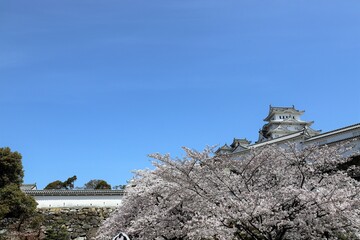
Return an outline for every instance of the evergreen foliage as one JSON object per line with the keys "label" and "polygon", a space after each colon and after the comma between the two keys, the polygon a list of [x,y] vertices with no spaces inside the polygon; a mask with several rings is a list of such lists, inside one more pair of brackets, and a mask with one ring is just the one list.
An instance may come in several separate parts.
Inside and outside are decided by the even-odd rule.
{"label": "evergreen foliage", "polygon": [[22,157],[20,153],[16,152],[12,152],[10,148],[8,147],[4,147],[6,148],[0,148],[0,188],[2,188],[9,184],[15,184],[19,186],[21,185],[23,181],[24,173],[22,163]]}
{"label": "evergreen foliage", "polygon": [[73,189],[74,187],[74,183],[77,179],[76,175],[73,176],[68,178],[63,184],[65,189]]}
{"label": "evergreen foliage", "polygon": [[94,180],[90,180],[89,182],[85,184],[84,189],[111,189],[111,185],[106,182],[105,180],[93,179]]}
{"label": "evergreen foliage", "polygon": [[66,228],[59,226],[61,227],[56,226],[52,226],[52,228],[47,230],[46,232],[46,236],[44,240],[70,240],[70,238],[69,234],[66,229]]}
{"label": "evergreen foliage", "polygon": [[32,197],[27,195],[19,189],[19,187],[15,184],[10,184],[0,189],[0,217],[15,218],[21,218],[25,219],[33,215],[35,211],[37,203]]}
{"label": "evergreen foliage", "polygon": [[73,189],[74,187],[74,183],[77,179],[76,175],[72,176],[74,177],[69,177],[68,179],[63,182],[59,180],[54,181],[48,184],[44,189]]}
{"label": "evergreen foliage", "polygon": [[27,220],[31,218],[37,216],[35,212],[37,203],[32,197],[27,195],[22,191],[21,192],[20,186],[23,181],[24,173],[22,163],[22,157],[20,153],[16,152],[12,152],[10,148],[6,147],[4,148],[0,148],[0,219],[7,218],[19,219],[18,229],[20,229],[22,223]]}
{"label": "evergreen foliage", "polygon": [[64,187],[64,185],[62,181],[58,180],[57,180],[55,181],[54,181],[48,184],[44,189],[63,189]]}

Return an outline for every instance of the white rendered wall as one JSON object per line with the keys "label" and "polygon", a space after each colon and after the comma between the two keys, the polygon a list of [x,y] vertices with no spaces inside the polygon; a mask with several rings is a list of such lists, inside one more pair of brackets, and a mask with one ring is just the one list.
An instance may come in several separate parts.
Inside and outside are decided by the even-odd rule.
{"label": "white rendered wall", "polygon": [[111,196],[33,196],[38,204],[37,208],[63,208],[84,207],[118,207],[121,203],[122,196],[116,195]]}
{"label": "white rendered wall", "polygon": [[341,132],[336,134],[326,134],[326,133],[320,137],[314,137],[305,142],[306,145],[322,145],[334,143],[334,142],[345,141],[349,139],[352,140],[350,143],[353,147],[354,148],[343,155],[347,156],[360,153],[360,129],[358,128],[357,128],[352,130],[348,131]]}

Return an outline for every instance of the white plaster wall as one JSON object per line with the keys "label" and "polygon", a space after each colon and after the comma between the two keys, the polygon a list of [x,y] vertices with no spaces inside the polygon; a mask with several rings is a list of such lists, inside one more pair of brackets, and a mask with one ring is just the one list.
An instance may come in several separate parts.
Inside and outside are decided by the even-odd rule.
{"label": "white plaster wall", "polygon": [[58,208],[63,207],[67,208],[78,207],[117,207],[121,204],[122,196],[118,196],[114,195],[115,196],[33,196],[38,204],[37,208]]}
{"label": "white plaster wall", "polygon": [[[347,139],[351,139],[355,137],[360,137],[360,129],[356,129],[352,131],[348,131],[341,133],[333,135],[325,136],[318,139],[316,139],[316,137],[312,140],[305,142],[306,145],[313,145],[311,144],[319,145],[330,144],[336,142],[342,141],[342,140],[346,141]],[[360,150],[360,140],[359,138],[354,141],[353,139],[350,143],[353,148],[349,151],[345,153],[344,152],[344,156],[349,156],[355,154],[359,154]]]}
{"label": "white plaster wall", "polygon": [[329,136],[321,136],[318,140],[315,136],[313,139],[309,139],[308,143],[313,144],[319,145],[333,143],[331,142],[336,142],[342,140],[360,136],[360,130],[355,130],[357,131],[349,131],[333,135],[329,134]]}
{"label": "white plaster wall", "polygon": [[[275,114],[274,120],[283,121],[290,118],[293,119],[302,121],[300,119],[300,115],[287,113],[277,113],[279,114]],[[285,118],[280,118],[280,117],[284,117]],[[285,117],[288,116],[288,118]]]}

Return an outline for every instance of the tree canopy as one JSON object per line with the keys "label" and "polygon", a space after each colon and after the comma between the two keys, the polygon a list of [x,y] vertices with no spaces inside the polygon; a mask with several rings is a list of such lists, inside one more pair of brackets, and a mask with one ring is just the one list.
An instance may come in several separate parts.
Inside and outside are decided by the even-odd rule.
{"label": "tree canopy", "polygon": [[44,189],[73,189],[74,187],[74,183],[77,179],[78,178],[74,175],[75,176],[70,177],[66,180],[63,182],[59,180],[54,181],[48,184]]}
{"label": "tree canopy", "polygon": [[15,184],[19,186],[21,185],[23,181],[24,173],[22,163],[22,157],[20,153],[16,152],[12,152],[10,148],[8,147],[4,147],[6,148],[0,148],[0,188],[2,188],[7,185],[10,184]]}
{"label": "tree canopy", "polygon": [[16,152],[12,152],[10,148],[6,147],[4,148],[0,148],[0,218],[18,218],[22,221],[31,216],[35,213],[37,203],[32,197],[27,195],[20,190],[20,186],[23,181],[24,173],[22,163],[22,157],[20,153]]}
{"label": "tree canopy", "polygon": [[247,156],[235,159],[227,155],[213,156],[210,149],[200,152],[185,148],[186,156],[182,159],[172,159],[169,155],[153,154],[155,169],[138,171],[136,176],[126,189],[126,194],[120,207],[104,224],[98,232],[98,240],[114,235],[120,230],[128,233],[132,239],[169,239],[173,240],[188,239],[230,240],[239,239],[277,240],[284,239],[360,239],[360,184],[337,167],[349,160],[341,156],[342,146],[325,147],[319,148],[314,146],[299,150],[294,144],[285,149],[273,146],[260,149],[253,149]]}
{"label": "tree canopy", "polygon": [[84,189],[111,189],[111,185],[106,182],[105,180],[104,180],[95,179],[91,180],[84,185]]}
{"label": "tree canopy", "polygon": [[35,211],[37,204],[35,200],[31,197],[22,192],[16,184],[10,184],[0,189],[0,217],[15,218],[21,218],[25,219],[33,215]]}
{"label": "tree canopy", "polygon": [[48,184],[44,189],[64,189],[64,183],[62,181],[58,180],[54,181]]}

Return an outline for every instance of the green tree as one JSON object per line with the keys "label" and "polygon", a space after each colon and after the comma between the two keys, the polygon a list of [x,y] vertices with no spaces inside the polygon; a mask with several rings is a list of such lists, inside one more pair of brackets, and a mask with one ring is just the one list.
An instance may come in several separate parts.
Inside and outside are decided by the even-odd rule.
{"label": "green tree", "polygon": [[54,181],[48,184],[44,189],[63,189],[63,182],[59,180],[55,180],[57,181]]}
{"label": "green tree", "polygon": [[74,177],[69,177],[64,183],[64,188],[67,189],[73,189],[74,187],[74,183],[77,179],[76,175],[72,176]]}
{"label": "green tree", "polygon": [[0,217],[14,218],[25,219],[33,215],[35,211],[37,203],[32,197],[27,195],[19,189],[19,187],[15,184],[10,184],[0,189]]}
{"label": "green tree", "polygon": [[0,219],[5,218],[14,218],[20,220],[17,228],[20,228],[21,224],[26,220],[34,216],[37,203],[32,197],[27,195],[20,190],[20,186],[23,181],[24,173],[22,163],[22,157],[20,153],[16,152],[12,152],[10,148],[6,147],[4,148],[0,148]]}
{"label": "green tree", "polygon": [[46,232],[46,235],[45,240],[69,240],[70,238],[69,234],[66,229],[65,227],[60,227],[55,225],[54,224],[50,230],[49,228]]}
{"label": "green tree", "polygon": [[19,186],[20,186],[23,181],[24,173],[22,163],[22,157],[20,153],[16,152],[12,152],[10,148],[8,147],[4,147],[6,148],[0,148],[0,188],[2,188],[9,184],[15,184]]}
{"label": "green tree", "polygon": [[73,189],[74,187],[74,183],[77,179],[78,178],[74,175],[73,177],[69,177],[68,179],[63,182],[59,180],[54,181],[48,184],[44,189]]}
{"label": "green tree", "polygon": [[87,183],[84,185],[84,189],[111,189],[111,185],[106,182],[105,180],[94,179],[92,180],[91,180]]}
{"label": "green tree", "polygon": [[103,180],[99,181],[99,182],[95,188],[96,189],[111,189],[111,185],[109,185],[106,181]]}

